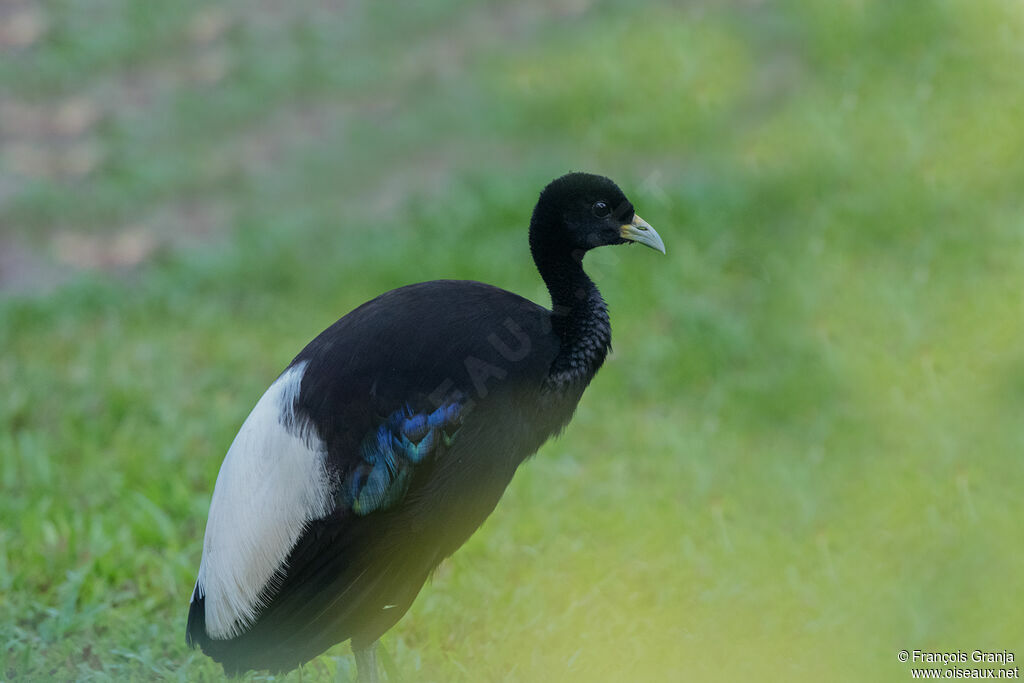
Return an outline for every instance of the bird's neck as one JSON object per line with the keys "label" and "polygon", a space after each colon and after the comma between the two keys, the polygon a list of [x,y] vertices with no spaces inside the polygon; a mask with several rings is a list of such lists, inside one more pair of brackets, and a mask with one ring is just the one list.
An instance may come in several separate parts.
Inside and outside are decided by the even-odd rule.
{"label": "bird's neck", "polygon": [[582,269],[582,253],[569,254],[563,253],[536,259],[538,267],[552,298],[552,327],[560,342],[560,350],[551,367],[548,382],[554,388],[587,383],[601,366],[610,347],[611,332],[606,303],[595,285]]}

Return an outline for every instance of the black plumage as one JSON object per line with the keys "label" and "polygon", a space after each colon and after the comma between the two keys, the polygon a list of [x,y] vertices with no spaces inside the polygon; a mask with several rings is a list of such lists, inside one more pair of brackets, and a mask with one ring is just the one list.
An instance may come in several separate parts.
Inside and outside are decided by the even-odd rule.
{"label": "black plumage", "polygon": [[[207,593],[203,577],[238,571],[208,535],[201,572],[189,613],[187,639],[233,672],[251,669],[288,670],[348,638],[357,652],[368,652],[377,639],[403,616],[433,569],[465,542],[494,508],[521,463],[568,423],[584,390],[605,359],[611,336],[606,304],[582,267],[583,254],[592,247],[638,241],[664,252],[658,233],[636,216],[632,205],[614,183],[600,176],[576,173],[555,180],[541,194],[530,223],[530,249],[552,298],[552,311],[496,287],[477,282],[445,280],[417,284],[390,291],[350,312],[314,339],[291,363],[301,381],[277,423],[261,429],[281,429],[300,438],[322,462],[324,477],[315,480],[328,497],[327,511],[302,524],[284,562],[260,588],[251,624],[238,616],[240,634],[213,638],[207,630]],[[360,658],[360,675],[370,680],[376,675],[371,656]],[[216,486],[234,486],[223,470]],[[250,467],[250,455],[229,456]]]}

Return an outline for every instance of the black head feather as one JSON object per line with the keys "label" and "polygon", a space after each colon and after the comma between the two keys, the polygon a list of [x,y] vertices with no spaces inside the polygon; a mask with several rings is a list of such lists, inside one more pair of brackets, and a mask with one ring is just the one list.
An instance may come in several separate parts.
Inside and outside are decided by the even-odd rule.
{"label": "black head feather", "polygon": [[577,172],[565,175],[549,183],[541,193],[533,214],[530,227],[530,244],[535,260],[547,253],[582,255],[587,250],[600,246],[627,243],[620,235],[620,226],[631,221],[634,215],[634,207],[618,186],[606,176]]}

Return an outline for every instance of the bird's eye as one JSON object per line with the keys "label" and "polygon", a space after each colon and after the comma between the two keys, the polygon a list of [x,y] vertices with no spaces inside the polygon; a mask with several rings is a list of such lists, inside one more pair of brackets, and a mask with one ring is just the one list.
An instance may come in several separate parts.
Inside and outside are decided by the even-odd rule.
{"label": "bird's eye", "polygon": [[609,215],[611,211],[606,203],[602,201],[598,201],[593,205],[592,209],[593,213],[596,217],[601,218],[605,217]]}

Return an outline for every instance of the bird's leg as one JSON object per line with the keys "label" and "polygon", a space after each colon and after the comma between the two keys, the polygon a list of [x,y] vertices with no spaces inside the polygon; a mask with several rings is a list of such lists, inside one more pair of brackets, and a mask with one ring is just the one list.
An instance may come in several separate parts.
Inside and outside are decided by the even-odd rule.
{"label": "bird's leg", "polygon": [[358,683],[379,683],[378,672],[376,658],[376,651],[378,642],[375,641],[364,648],[353,648],[357,667],[357,679]]}

